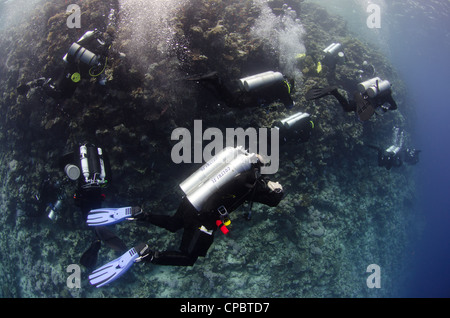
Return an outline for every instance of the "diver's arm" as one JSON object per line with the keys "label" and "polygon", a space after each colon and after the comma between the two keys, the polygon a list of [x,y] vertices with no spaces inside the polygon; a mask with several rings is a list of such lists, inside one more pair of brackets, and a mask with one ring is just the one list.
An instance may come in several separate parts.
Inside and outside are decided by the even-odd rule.
{"label": "diver's arm", "polygon": [[387,101],[390,105],[389,111],[390,110],[395,110],[397,109],[397,105],[391,94],[390,93],[386,99]]}

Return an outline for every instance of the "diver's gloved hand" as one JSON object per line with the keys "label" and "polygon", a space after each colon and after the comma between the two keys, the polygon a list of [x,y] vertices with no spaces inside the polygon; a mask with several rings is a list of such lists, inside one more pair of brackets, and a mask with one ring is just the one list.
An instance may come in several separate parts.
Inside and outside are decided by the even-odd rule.
{"label": "diver's gloved hand", "polygon": [[135,247],[132,248],[118,258],[104,265],[91,273],[89,277],[90,284],[98,288],[105,285],[110,283],[117,279],[127,271],[128,271],[134,262],[139,262],[145,258],[150,257],[149,262],[153,257],[153,252],[149,249],[148,245],[144,243],[140,243]]}
{"label": "diver's gloved hand", "polygon": [[115,224],[120,222],[126,219],[128,220],[132,220],[139,216],[142,212],[142,208],[136,206],[136,207],[109,208],[104,208],[91,210],[88,215],[86,223],[90,226],[101,226]]}

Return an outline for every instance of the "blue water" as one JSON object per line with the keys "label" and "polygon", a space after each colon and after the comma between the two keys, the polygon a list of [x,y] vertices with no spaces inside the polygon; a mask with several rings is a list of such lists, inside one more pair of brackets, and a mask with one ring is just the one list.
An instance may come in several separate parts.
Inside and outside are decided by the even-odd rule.
{"label": "blue water", "polygon": [[408,297],[450,297],[450,275],[448,271],[450,267],[450,152],[449,141],[450,133],[449,82],[450,64],[449,60],[450,50],[449,5],[447,0],[439,6],[434,3],[436,16],[432,17],[417,10],[414,19],[410,16],[404,16],[398,19],[399,28],[392,30],[390,47],[392,51],[392,61],[400,71],[413,98],[417,115],[415,138],[418,148],[422,150],[420,163],[417,167],[418,207],[425,216],[426,225],[423,237],[417,240],[412,248],[413,258],[410,268],[412,275],[403,296]]}
{"label": "blue water", "polygon": [[[420,237],[413,237],[409,252],[411,259],[407,265],[409,277],[399,297],[450,297],[450,291],[450,151],[450,104],[449,100],[450,84],[449,78],[450,70],[450,2],[441,0],[437,1],[398,0],[386,1],[382,0],[366,1],[362,0],[322,1],[310,0],[327,8],[331,12],[342,16],[347,22],[350,29],[360,37],[378,46],[387,55],[407,86],[408,94],[416,113],[415,131],[410,132],[415,147],[422,150],[417,170],[416,213],[424,216],[425,226],[424,231]],[[366,9],[370,2],[381,6],[381,29],[371,29],[364,27]]]}

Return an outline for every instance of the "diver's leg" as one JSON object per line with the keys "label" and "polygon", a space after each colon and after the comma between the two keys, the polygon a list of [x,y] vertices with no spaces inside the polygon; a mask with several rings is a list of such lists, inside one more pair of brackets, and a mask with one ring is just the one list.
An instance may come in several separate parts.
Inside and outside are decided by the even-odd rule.
{"label": "diver's leg", "polygon": [[179,251],[174,251],[152,252],[152,258],[145,258],[153,264],[163,265],[182,266],[191,266],[195,263],[199,256],[205,256],[209,248],[213,242],[213,234],[205,233],[198,229],[194,228],[186,228],[184,232]]}
{"label": "diver's leg", "polygon": [[145,213],[137,219],[140,222],[144,222],[152,224],[165,229],[171,232],[175,232],[182,228],[183,228],[183,219],[179,208],[176,213],[172,216],[166,215],[161,215],[150,213]]}
{"label": "diver's leg", "polygon": [[336,98],[341,105],[344,111],[347,112],[355,111],[356,109],[356,103],[355,105],[354,101],[349,101],[342,95],[338,92],[337,88],[333,90],[329,93],[332,95]]}
{"label": "diver's leg", "polygon": [[198,257],[196,256],[194,257],[178,251],[165,251],[163,252],[154,252],[153,257],[150,261],[154,264],[160,265],[179,266],[193,266],[196,261]]}

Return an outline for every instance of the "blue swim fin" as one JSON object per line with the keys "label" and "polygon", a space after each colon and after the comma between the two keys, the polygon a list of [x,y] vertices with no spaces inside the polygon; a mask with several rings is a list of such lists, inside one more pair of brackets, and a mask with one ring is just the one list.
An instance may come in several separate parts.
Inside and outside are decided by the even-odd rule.
{"label": "blue swim fin", "polygon": [[112,282],[117,279],[127,271],[133,264],[139,255],[135,248],[133,247],[121,256],[118,258],[104,265],[91,273],[89,277],[90,284],[98,288]]}
{"label": "blue swim fin", "polygon": [[118,223],[126,219],[132,219],[138,214],[143,211],[138,207],[122,207],[120,208],[107,208],[95,209],[90,211],[87,217],[87,221],[86,221],[89,226],[100,226],[109,225],[113,224]]}

